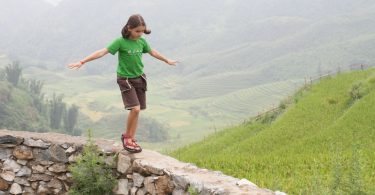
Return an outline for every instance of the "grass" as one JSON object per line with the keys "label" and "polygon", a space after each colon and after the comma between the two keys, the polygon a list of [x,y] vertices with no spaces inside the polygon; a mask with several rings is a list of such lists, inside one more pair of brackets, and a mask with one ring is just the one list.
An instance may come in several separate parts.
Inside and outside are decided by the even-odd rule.
{"label": "grass", "polygon": [[[324,194],[328,191],[331,195],[335,181],[343,180],[336,189],[345,194],[356,193],[351,189],[354,189],[368,193],[374,193],[375,174],[374,167],[375,156],[374,149],[375,131],[374,127],[375,121],[375,94],[374,85],[375,71],[371,70],[354,72],[347,74],[341,74],[333,78],[327,78],[311,87],[308,91],[302,92],[295,97],[297,103],[288,107],[286,112],[280,116],[272,124],[265,124],[254,122],[240,125],[210,136],[202,141],[182,148],[171,153],[171,155],[181,160],[194,163],[201,167],[222,171],[227,174],[242,178],[246,178],[260,186],[293,194]],[[365,83],[369,92],[361,98],[350,104],[352,86],[359,82]],[[341,150],[339,160],[336,152]]]}

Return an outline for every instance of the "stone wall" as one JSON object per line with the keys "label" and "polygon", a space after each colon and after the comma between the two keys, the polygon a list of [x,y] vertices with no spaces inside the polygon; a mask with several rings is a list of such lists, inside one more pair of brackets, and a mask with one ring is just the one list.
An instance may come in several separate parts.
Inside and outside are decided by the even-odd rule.
{"label": "stone wall", "polygon": [[[121,149],[120,143],[109,140],[100,139],[95,142],[106,157],[106,162],[112,165],[117,178],[118,184],[111,194],[130,194],[134,195],[153,194],[166,194],[183,195],[188,194],[188,188],[192,189],[200,194],[276,194],[270,190],[258,188],[255,184],[243,179],[242,180],[227,176],[222,173],[199,168],[192,164],[184,163],[170,157],[159,154],[159,153],[147,150],[137,154],[131,154]],[[0,130],[0,165],[1,169],[0,180],[0,194],[66,194],[72,184],[71,174],[68,172],[67,167],[74,162],[77,157],[82,151],[85,139],[81,137],[75,137],[53,133],[36,133],[17,131]],[[117,158],[112,157],[117,154]],[[112,162],[115,158],[117,162]]]}

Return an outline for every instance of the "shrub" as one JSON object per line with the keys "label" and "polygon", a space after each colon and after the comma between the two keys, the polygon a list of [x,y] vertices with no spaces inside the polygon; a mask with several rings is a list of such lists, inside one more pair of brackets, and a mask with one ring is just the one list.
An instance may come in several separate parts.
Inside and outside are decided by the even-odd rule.
{"label": "shrub", "polygon": [[73,187],[69,190],[69,194],[74,195],[101,195],[112,194],[112,189],[114,188],[116,180],[112,173],[111,167],[105,163],[104,157],[100,156],[99,152],[97,148],[93,143],[92,139],[91,130],[88,130],[88,136],[89,134],[88,142],[85,146],[81,157],[78,158],[77,163],[70,166],[69,169],[72,175],[73,183]]}

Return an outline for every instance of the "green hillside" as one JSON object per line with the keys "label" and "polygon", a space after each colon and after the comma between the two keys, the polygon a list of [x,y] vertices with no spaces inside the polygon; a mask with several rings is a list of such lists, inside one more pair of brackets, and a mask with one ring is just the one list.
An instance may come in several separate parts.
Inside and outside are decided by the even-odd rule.
{"label": "green hillside", "polygon": [[36,106],[37,100],[31,96],[29,94],[26,90],[12,86],[12,84],[8,82],[0,80],[0,128],[5,128],[17,130],[25,130],[42,132],[48,129],[48,121],[41,115],[41,111],[38,110]]}
{"label": "green hillside", "polygon": [[219,170],[236,177],[249,179],[262,187],[285,191],[290,194],[362,194],[375,194],[375,152],[375,69],[364,71],[357,71],[327,78],[296,94],[294,98],[294,103],[288,106],[284,113],[271,123],[255,120],[220,132],[206,138],[202,141],[172,152],[171,155],[181,160],[194,163],[201,167],[206,167],[210,169]]}

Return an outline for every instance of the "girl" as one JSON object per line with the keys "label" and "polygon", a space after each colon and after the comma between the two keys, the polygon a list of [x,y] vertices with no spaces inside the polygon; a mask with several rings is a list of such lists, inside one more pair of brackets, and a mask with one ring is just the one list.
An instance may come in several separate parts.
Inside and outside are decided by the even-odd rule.
{"label": "girl", "polygon": [[152,56],[170,65],[176,65],[177,61],[166,58],[157,51],[151,48],[144,38],[142,37],[143,33],[150,34],[151,32],[147,27],[141,15],[137,14],[131,16],[122,30],[122,37],[116,39],[106,47],[93,53],[82,60],[68,65],[69,69],[78,69],[88,62],[101,57],[109,53],[113,55],[118,52],[117,82],[120,88],[125,109],[130,110],[127,120],[126,131],[121,135],[121,139],[124,149],[130,152],[141,152],[142,148],[137,143],[135,137],[140,110],[146,109],[146,97],[147,83],[146,76],[143,71],[142,54],[144,53],[148,53]]}

